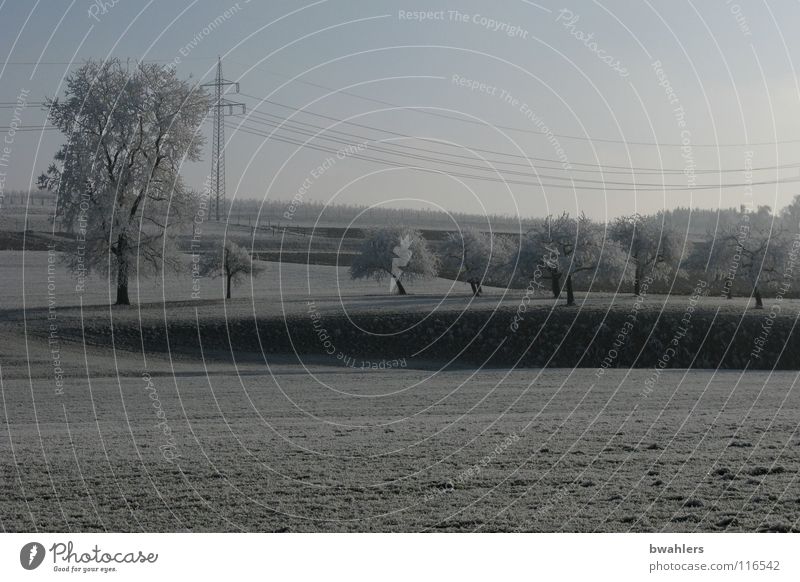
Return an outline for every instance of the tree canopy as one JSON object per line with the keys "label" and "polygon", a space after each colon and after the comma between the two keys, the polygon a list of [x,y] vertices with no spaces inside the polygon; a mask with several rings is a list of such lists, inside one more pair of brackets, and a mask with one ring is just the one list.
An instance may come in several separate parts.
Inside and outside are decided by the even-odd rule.
{"label": "tree canopy", "polygon": [[419,231],[402,227],[386,227],[368,232],[350,268],[350,274],[353,279],[370,278],[380,281],[390,278],[390,291],[396,287],[399,294],[406,295],[403,281],[437,276],[438,270],[438,260]]}
{"label": "tree canopy", "polygon": [[213,278],[223,277],[225,281],[226,298],[231,299],[231,286],[239,284],[247,275],[258,275],[262,269],[254,264],[251,256],[246,249],[228,239],[216,250],[201,257],[199,271],[201,275]]}
{"label": "tree canopy", "polygon": [[182,264],[174,250],[174,235],[190,219],[195,197],[180,177],[183,162],[200,160],[203,139],[197,132],[208,110],[207,96],[194,86],[178,78],[174,70],[160,65],[142,63],[130,68],[117,59],[101,62],[89,61],[68,76],[64,96],[48,100],[50,122],[69,138],[55,154],[55,161],[39,179],[40,187],[57,191],[57,213],[69,230],[78,233],[78,244],[68,254],[68,264],[77,272],[96,270],[114,273],[117,289],[116,304],[129,304],[128,289],[129,277],[145,266],[157,270],[166,267],[177,268]]}

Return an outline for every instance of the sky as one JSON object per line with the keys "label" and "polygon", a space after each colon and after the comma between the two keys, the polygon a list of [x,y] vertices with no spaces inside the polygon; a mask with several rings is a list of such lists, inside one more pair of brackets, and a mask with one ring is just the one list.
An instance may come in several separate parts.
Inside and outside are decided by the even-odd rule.
{"label": "sky", "polygon": [[[800,190],[800,86],[796,74],[800,45],[792,25],[800,21],[800,3],[785,1],[540,2],[509,0],[503,2],[269,1],[0,0],[0,137],[6,144],[4,190],[33,188],[66,136],[42,129],[47,113],[36,103],[63,93],[66,77],[86,59],[120,58],[163,62],[194,83],[211,81],[220,56],[225,78],[239,82],[240,94],[226,97],[245,104],[245,114],[226,118],[226,181],[228,198],[440,208],[447,211],[537,216],[565,211],[604,220],[618,215],[684,206],[708,208],[788,204]],[[189,185],[199,190],[211,167],[209,143],[201,161],[182,168]],[[209,118],[201,132],[210,143],[212,126]],[[9,127],[21,124],[27,128],[9,137]],[[23,110],[13,107],[19,98],[29,103]]]}

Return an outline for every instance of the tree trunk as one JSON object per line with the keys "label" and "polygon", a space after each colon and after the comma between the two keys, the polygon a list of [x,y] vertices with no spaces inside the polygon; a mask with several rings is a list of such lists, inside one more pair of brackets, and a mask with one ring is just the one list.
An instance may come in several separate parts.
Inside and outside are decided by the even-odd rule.
{"label": "tree trunk", "polygon": [[479,296],[479,298],[482,294],[482,286],[479,282],[477,285],[477,296]]}
{"label": "tree trunk", "polygon": [[115,305],[119,305],[126,306],[130,304],[128,289],[129,281],[129,269],[127,251],[127,241],[125,236],[119,235],[117,243],[117,247],[115,255],[118,263],[117,272],[117,281],[116,300]]}
{"label": "tree trunk", "polygon": [[636,297],[640,296],[641,270],[640,266],[637,264],[635,269],[634,286],[634,294]]}
{"label": "tree trunk", "polygon": [[478,290],[476,285],[474,281],[470,280],[469,283],[470,284],[473,296],[477,296],[478,294]]}
{"label": "tree trunk", "polygon": [[758,286],[754,286],[754,292],[753,292],[756,302],[756,309],[763,309],[763,304],[762,297],[759,290]]}
{"label": "tree trunk", "polygon": [[226,294],[226,299],[231,299],[231,287],[232,275],[227,275]]}
{"label": "tree trunk", "polygon": [[572,275],[567,275],[566,283],[567,299],[567,306],[575,306],[573,287],[572,282]]}
{"label": "tree trunk", "polygon": [[732,299],[732,281],[731,279],[731,283],[726,289],[726,297],[728,300]]}
{"label": "tree trunk", "polygon": [[119,260],[118,271],[117,276],[116,305],[121,305],[126,306],[130,304],[128,289],[128,268],[126,260]]}
{"label": "tree trunk", "polygon": [[395,278],[395,282],[398,290],[398,295],[407,295],[407,293],[404,287],[399,279]]}
{"label": "tree trunk", "polygon": [[552,291],[554,298],[559,298],[561,293],[561,287],[560,282],[561,278],[561,274],[551,270],[551,285]]}

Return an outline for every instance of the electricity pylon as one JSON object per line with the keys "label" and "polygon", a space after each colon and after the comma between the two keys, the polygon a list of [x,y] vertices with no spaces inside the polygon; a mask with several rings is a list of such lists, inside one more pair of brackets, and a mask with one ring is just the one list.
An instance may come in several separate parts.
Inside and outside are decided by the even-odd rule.
{"label": "electricity pylon", "polygon": [[213,127],[212,146],[211,193],[214,197],[216,206],[216,220],[220,222],[220,208],[224,208],[226,195],[225,190],[225,155],[224,118],[227,110],[227,115],[234,115],[234,108],[241,108],[241,114],[245,114],[245,104],[224,99],[224,95],[228,92],[228,87],[234,86],[234,93],[239,93],[239,83],[225,80],[222,75],[222,69],[221,58],[218,57],[217,74],[214,82],[206,83],[201,86],[214,88],[213,99],[211,106],[213,113]]}

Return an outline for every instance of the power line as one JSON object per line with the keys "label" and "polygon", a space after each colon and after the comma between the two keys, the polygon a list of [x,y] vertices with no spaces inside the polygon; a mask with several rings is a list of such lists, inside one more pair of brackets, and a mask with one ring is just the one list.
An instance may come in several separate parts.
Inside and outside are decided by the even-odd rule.
{"label": "power line", "polygon": [[[342,119],[283,104],[272,100],[264,99],[243,93],[243,96],[287,109],[328,120],[361,128],[380,132],[399,137],[415,139],[452,147],[460,147],[437,140],[415,136]],[[569,161],[570,166],[577,166],[595,168],[604,173],[614,173],[607,169],[623,170],[627,173],[636,172],[662,174],[669,173],[684,174],[684,169],[667,169],[659,168],[596,164]],[[563,161],[551,158],[534,157],[478,147],[468,146],[471,150],[486,153],[531,161],[557,164],[563,167]],[[790,164],[783,166],[769,166],[757,168],[727,169],[699,169],[694,173],[729,173],[749,171],[769,170],[800,167],[800,164]],[[258,110],[255,106],[253,109]]]}
{"label": "power line", "polygon": [[[4,66],[40,66],[44,65],[67,66],[79,66],[84,64],[90,59],[81,59],[83,60],[65,61],[9,61],[5,62],[1,61]],[[137,63],[168,63],[175,62],[175,56],[170,58],[156,59],[135,59]],[[185,57],[181,56],[180,61],[205,61],[214,60],[218,57]]]}
{"label": "power line", "polygon": [[[528,163],[515,162],[494,159],[485,161],[492,164],[516,166],[530,168],[532,162],[543,162],[557,164],[557,166],[544,166],[544,169],[555,170],[564,170],[563,163],[556,159],[532,157],[502,152],[477,147],[463,146],[429,138],[416,137],[411,135],[342,120],[328,116],[318,116],[344,124],[350,124],[374,131],[403,138],[425,141],[462,150],[466,149],[494,155],[511,157],[515,159],[527,159]],[[627,175],[638,174],[667,175],[685,175],[684,169],[644,168],[590,164],[580,164],[574,161],[574,165],[585,166],[581,168],[570,168],[569,171]],[[294,124],[310,127],[321,132],[339,134],[365,141],[378,141],[363,136],[293,119],[289,120],[277,115],[262,112],[256,113],[250,112],[248,119],[258,118],[264,116],[280,120],[280,124],[290,127]],[[711,174],[751,172],[769,170],[800,169],[800,163],[788,164],[750,168],[724,169],[696,169],[694,174]],[[474,156],[439,151],[396,143],[395,147],[465,159],[476,160]],[[317,114],[283,105],[281,106],[312,115]],[[590,165],[592,169],[585,168]],[[252,97],[242,93],[246,97]]]}
{"label": "power line", "polygon": [[[500,173],[497,169],[490,167],[417,154],[413,152],[406,152],[384,147],[385,143],[372,141],[381,145],[369,147],[371,151],[441,164],[481,171]],[[258,123],[284,131],[298,134],[315,139],[328,141],[354,147],[358,144],[352,142],[322,135],[304,129],[293,129],[277,123],[254,120],[250,116],[247,121]],[[579,178],[575,178],[537,173],[534,175],[538,178],[573,182],[598,183],[613,185],[635,186],[636,184],[625,182]],[[505,174],[530,177],[532,173],[506,169],[501,172]],[[647,183],[641,183],[641,186],[660,186],[659,184]]]}
{"label": "power line", "polygon": [[[467,149],[513,159],[524,160],[528,163],[494,159],[484,161],[489,164],[531,168],[531,162],[555,164],[541,168],[545,170],[591,173],[635,175],[640,174],[659,176],[682,175],[685,170],[670,168],[661,168],[608,165],[570,162],[566,168],[561,160],[529,156],[476,147],[470,148],[430,138],[422,138],[369,125],[345,120],[243,93],[245,97],[303,114],[396,137],[430,142],[440,146]],[[224,116],[226,109],[232,116],[234,107],[240,108],[243,114],[245,105],[224,99],[224,87],[235,86],[238,93],[238,84],[221,78],[221,60],[218,60],[217,81],[201,85],[215,88],[215,100],[211,106],[214,113],[214,136],[212,142],[212,185],[219,213],[220,203],[224,206],[225,190],[224,145]],[[386,141],[322,126],[261,111],[248,117],[249,122],[268,126],[282,131],[347,145],[354,145],[349,141],[328,136],[334,134],[363,142],[377,143]],[[489,168],[475,164],[476,157],[462,154],[396,143],[388,147],[384,144],[371,149],[380,153],[480,171],[495,171]],[[679,189],[684,191],[693,189],[672,184],[636,183],[545,175],[541,175],[543,179],[602,185],[604,190],[609,186],[630,186],[640,191],[650,187],[659,190]],[[783,170],[800,168],[800,163],[737,169],[696,169],[692,172],[698,175]],[[730,184],[703,185],[694,189],[742,187],[754,185],[788,183],[789,181],[776,180]],[[2,126],[0,130],[33,131],[47,131],[59,129],[54,126]],[[531,173],[505,169],[504,174],[531,177]],[[460,162],[435,156],[445,156],[469,161],[474,163]],[[1,107],[20,105],[13,102],[0,102]]]}
{"label": "power line", "polygon": [[[490,123],[452,115],[442,112],[419,108],[411,109],[418,113],[441,118],[484,126],[488,126],[516,132],[542,136],[551,135],[533,129]],[[631,140],[621,140],[609,138],[596,138],[566,134],[552,133],[552,135],[559,138],[593,143],[597,142],[629,146],[633,145],[651,147],[685,147],[684,143],[655,142]],[[401,109],[407,108],[385,100],[365,96],[345,90],[340,90],[285,74],[279,73],[257,66],[253,68],[259,68],[277,76],[288,78],[295,82],[315,87],[327,91],[331,94],[341,94],[376,103],[385,106]],[[692,143],[692,147],[699,148],[724,148],[770,146],[800,143],[800,138],[786,140],[745,143],[724,143],[720,144],[702,143]],[[237,63],[241,66],[249,66],[242,63]]]}
{"label": "power line", "polygon": [[[605,181],[592,181],[601,186],[578,186],[573,183],[567,184],[549,183],[510,179],[500,177],[482,176],[460,172],[446,172],[432,168],[421,166],[415,166],[391,160],[365,155],[361,153],[348,153],[347,157],[394,167],[413,169],[426,172],[483,181],[507,184],[552,188],[585,190],[649,192],[710,190],[793,183],[800,182],[800,177],[782,180],[770,180],[739,183],[732,183],[713,185],[700,185],[693,187],[677,187],[671,186],[647,187],[640,187],[636,186],[628,188],[614,187],[608,188]],[[236,125],[228,123],[228,128],[282,143],[286,143],[331,154],[338,154],[342,150],[302,142],[281,136],[272,135],[260,130],[249,127],[243,124]]]}
{"label": "power line", "polygon": [[[394,108],[404,108],[394,103],[345,90],[334,89],[328,86],[274,71],[258,65],[253,66],[237,61],[229,61],[248,68],[255,68],[283,78],[290,78],[294,82],[325,90],[330,93],[340,94]],[[605,143],[629,146],[633,145],[647,147],[684,147],[684,143],[658,142],[604,138],[597,138],[556,133],[552,133],[553,136],[563,139],[593,143]],[[496,124],[491,124],[467,118],[460,117],[437,111],[415,108],[414,112],[425,115],[483,126],[488,126],[515,132],[541,136],[550,135],[540,131],[528,128]],[[800,143],[800,138],[795,139],[741,143],[692,143],[693,148],[711,148],[762,147]],[[81,65],[86,61],[8,61],[3,65],[24,65],[29,66],[52,65]],[[167,63],[175,61],[174,57],[162,59],[143,59],[136,62]],[[199,61],[210,60],[213,57],[181,57],[181,61],[194,60]]]}

